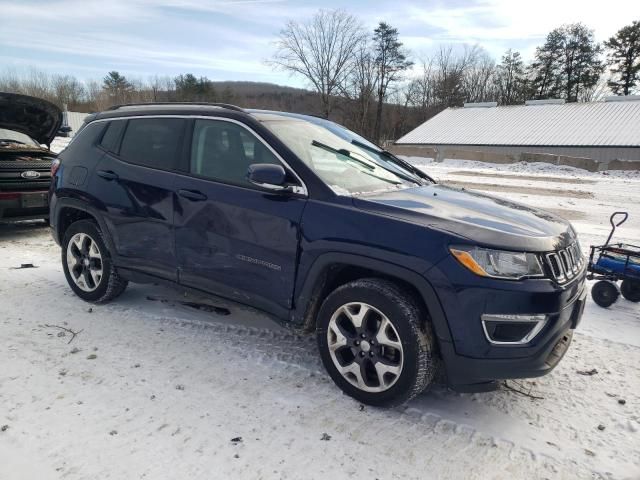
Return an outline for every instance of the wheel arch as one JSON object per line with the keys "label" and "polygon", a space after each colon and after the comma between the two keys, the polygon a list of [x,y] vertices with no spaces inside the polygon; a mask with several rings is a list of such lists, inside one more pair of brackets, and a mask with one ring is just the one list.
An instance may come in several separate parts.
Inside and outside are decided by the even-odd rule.
{"label": "wheel arch", "polygon": [[57,243],[61,244],[67,229],[76,221],[85,219],[95,221],[99,228],[110,252],[115,252],[111,236],[106,224],[99,211],[83,202],[75,199],[66,198],[58,200],[54,217],[51,221],[54,237]]}
{"label": "wheel arch", "polygon": [[356,279],[376,277],[390,280],[402,286],[414,296],[428,314],[438,341],[451,342],[451,335],[442,306],[434,289],[427,279],[418,273],[404,267],[381,260],[355,255],[339,253],[326,253],[317,258],[309,269],[303,284],[295,297],[295,307],[292,313],[291,321],[309,331],[315,328],[317,314],[324,299],[332,291],[336,288]]}

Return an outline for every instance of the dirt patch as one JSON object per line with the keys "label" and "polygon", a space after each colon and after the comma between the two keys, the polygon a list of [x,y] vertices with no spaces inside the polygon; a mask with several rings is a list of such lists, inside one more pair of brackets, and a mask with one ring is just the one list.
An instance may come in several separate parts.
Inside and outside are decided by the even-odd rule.
{"label": "dirt patch", "polygon": [[546,196],[562,197],[581,198],[594,198],[594,194],[591,192],[575,190],[566,190],[547,188],[520,186],[493,184],[455,181],[440,182],[448,186],[478,190],[494,193],[500,192],[537,195]]}
{"label": "dirt patch", "polygon": [[450,175],[467,176],[491,178],[503,178],[511,180],[526,180],[550,182],[573,184],[592,184],[596,183],[596,180],[569,178],[565,178],[545,176],[525,175],[514,174],[512,175],[508,175],[497,173],[491,173],[468,171],[455,171],[447,173]]}
{"label": "dirt patch", "polygon": [[542,209],[548,212],[552,213],[570,221],[582,220],[587,217],[586,213],[582,211],[573,210],[558,208],[551,208],[543,207]]}

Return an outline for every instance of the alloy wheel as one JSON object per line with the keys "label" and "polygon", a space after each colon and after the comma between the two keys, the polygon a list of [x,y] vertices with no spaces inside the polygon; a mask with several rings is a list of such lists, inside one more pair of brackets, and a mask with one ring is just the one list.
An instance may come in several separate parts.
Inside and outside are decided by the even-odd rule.
{"label": "alloy wheel", "polygon": [[404,358],[402,346],[397,330],[389,318],[379,310],[368,304],[360,302],[352,302],[343,305],[334,312],[329,322],[327,333],[327,342],[331,358],[336,368],[343,378],[360,390],[368,392],[383,392],[392,387],[398,380],[402,371]]}
{"label": "alloy wheel", "polygon": [[82,290],[88,292],[92,292],[99,286],[103,276],[103,265],[101,252],[95,240],[85,233],[76,233],[70,240],[67,247],[66,261],[70,275],[75,284]]}

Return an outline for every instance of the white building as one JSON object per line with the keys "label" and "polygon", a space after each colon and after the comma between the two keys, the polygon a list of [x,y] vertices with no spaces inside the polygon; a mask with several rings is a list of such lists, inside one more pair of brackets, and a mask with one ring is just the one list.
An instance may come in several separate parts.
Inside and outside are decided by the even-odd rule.
{"label": "white building", "polygon": [[405,147],[431,147],[440,152],[450,149],[513,155],[525,153],[543,153],[566,156],[591,158],[600,162],[618,159],[629,160],[640,160],[640,95],[624,97],[608,97],[603,101],[579,103],[565,103],[561,100],[529,101],[524,105],[498,107],[495,103],[465,104],[464,108],[448,108],[398,140],[395,145]]}

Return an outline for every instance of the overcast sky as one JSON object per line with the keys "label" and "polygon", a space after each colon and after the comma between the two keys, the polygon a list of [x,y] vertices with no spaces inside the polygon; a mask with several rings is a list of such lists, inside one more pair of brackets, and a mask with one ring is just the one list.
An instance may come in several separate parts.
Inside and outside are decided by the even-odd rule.
{"label": "overcast sky", "polygon": [[581,21],[595,30],[597,40],[605,40],[621,27],[640,17],[640,0],[619,0],[614,3],[586,0],[472,0],[423,1],[397,0],[376,1],[298,0],[67,0],[48,1],[26,0],[10,1],[0,0],[0,69],[7,67],[22,71],[31,66],[53,73],[67,73],[83,78],[102,78],[108,70],[117,70],[126,75],[143,79],[156,75],[172,75],[189,72],[216,80],[246,80],[265,81],[296,86],[306,86],[302,80],[274,70],[264,63],[273,53],[273,41],[287,19],[303,20],[310,17],[318,8],[342,8],[357,16],[370,31],[383,20],[398,28],[402,40],[416,59],[429,55],[437,44],[479,43],[497,58],[509,47],[520,50],[528,60],[550,30],[564,23]]}

